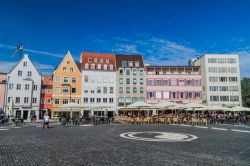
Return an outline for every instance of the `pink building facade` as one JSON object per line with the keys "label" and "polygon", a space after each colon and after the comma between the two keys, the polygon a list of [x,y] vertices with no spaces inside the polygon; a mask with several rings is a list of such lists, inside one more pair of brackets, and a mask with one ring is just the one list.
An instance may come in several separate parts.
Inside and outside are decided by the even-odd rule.
{"label": "pink building facade", "polygon": [[4,107],[5,93],[6,84],[7,80],[6,82],[7,78],[7,74],[5,73],[0,73],[0,110],[3,110]]}
{"label": "pink building facade", "polygon": [[162,100],[172,101],[178,103],[189,103],[191,102],[202,103],[202,95],[201,76],[200,67],[196,66],[145,66],[146,74],[146,81],[147,99],[147,103],[153,104],[158,103]]}

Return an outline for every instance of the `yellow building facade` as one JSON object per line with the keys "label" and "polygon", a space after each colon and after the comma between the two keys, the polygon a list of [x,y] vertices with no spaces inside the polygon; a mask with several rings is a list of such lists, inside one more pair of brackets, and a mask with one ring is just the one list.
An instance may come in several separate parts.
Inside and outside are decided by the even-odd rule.
{"label": "yellow building facade", "polygon": [[63,59],[58,67],[57,67],[52,76],[53,78],[53,90],[52,97],[53,101],[52,112],[52,117],[65,117],[69,115],[69,113],[62,109],[62,105],[65,104],[72,103],[81,104],[82,83],[81,72],[81,65],[76,63],[73,58],[69,51]]}

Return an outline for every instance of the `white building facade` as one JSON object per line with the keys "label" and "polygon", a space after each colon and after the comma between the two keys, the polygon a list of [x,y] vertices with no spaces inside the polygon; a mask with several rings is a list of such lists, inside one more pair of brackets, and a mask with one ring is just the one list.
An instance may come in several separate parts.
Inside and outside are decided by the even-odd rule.
{"label": "white building facade", "polygon": [[202,83],[203,93],[203,101],[209,105],[233,106],[238,105],[242,105],[241,89],[240,78],[239,56],[232,54],[206,54],[194,61],[193,65],[201,67]]}
{"label": "white building facade", "polygon": [[5,106],[5,110],[9,115],[9,109],[13,108],[13,116],[17,118],[20,118],[24,120],[28,120],[35,114],[38,118],[39,112],[40,101],[41,83],[41,76],[36,69],[30,60],[27,54],[25,54],[23,58],[21,60],[7,76],[7,84],[6,93]]}
{"label": "white building facade", "polygon": [[84,108],[83,112],[84,116],[113,116],[116,111],[116,81],[115,60],[115,56],[112,54],[88,53],[83,53],[81,58],[82,62],[82,101]]}

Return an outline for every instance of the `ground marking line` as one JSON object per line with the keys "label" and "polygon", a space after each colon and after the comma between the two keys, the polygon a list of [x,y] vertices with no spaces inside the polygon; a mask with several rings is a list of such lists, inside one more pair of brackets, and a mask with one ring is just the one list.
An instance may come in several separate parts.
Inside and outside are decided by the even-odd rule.
{"label": "ground marking line", "polygon": [[10,130],[6,128],[5,129],[1,128],[0,131],[3,130],[1,131],[6,130]]}
{"label": "ground marking line", "polygon": [[211,129],[218,130],[227,131],[229,129],[221,128],[211,127]]}
{"label": "ground marking line", "polygon": [[209,127],[201,126],[192,126],[198,128],[203,128],[207,129]]}
{"label": "ground marking line", "polygon": [[192,125],[187,125],[181,124],[180,126],[188,127],[192,127]]}
{"label": "ground marking line", "polygon": [[242,130],[234,129],[230,129],[231,131],[240,132],[250,133],[250,131],[246,130]]}

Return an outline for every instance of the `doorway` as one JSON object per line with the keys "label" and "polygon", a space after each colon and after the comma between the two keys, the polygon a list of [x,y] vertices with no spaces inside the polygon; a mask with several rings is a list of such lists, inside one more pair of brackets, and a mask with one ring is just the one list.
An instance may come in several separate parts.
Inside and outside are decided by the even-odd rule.
{"label": "doorway", "polygon": [[23,110],[23,119],[26,120],[28,119],[28,110]]}

